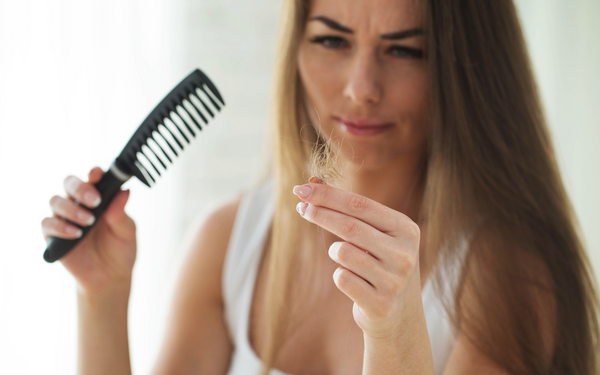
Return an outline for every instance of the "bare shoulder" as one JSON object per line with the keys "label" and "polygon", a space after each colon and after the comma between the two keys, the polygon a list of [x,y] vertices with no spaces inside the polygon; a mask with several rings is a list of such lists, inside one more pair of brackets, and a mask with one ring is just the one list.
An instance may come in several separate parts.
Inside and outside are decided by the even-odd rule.
{"label": "bare shoulder", "polygon": [[240,201],[239,197],[220,206],[204,218],[201,218],[192,225],[187,237],[188,260],[187,264],[196,257],[210,258],[215,262],[222,264],[227,248],[235,219]]}
{"label": "bare shoulder", "polygon": [[186,256],[181,268],[175,290],[169,319],[161,352],[152,374],[157,375],[176,373],[181,374],[199,373],[213,375],[224,375],[228,367],[232,350],[232,344],[229,339],[225,322],[221,289],[221,278],[224,260],[240,200],[237,198],[224,204],[193,224],[185,240]]}
{"label": "bare shoulder", "polygon": [[220,283],[223,264],[240,200],[240,197],[226,203],[214,210],[207,216],[198,220],[191,226],[184,245],[187,250],[186,258],[182,266],[176,295],[187,292],[189,288],[195,289],[201,286],[210,285],[214,287],[209,290],[202,290],[203,294],[209,294],[212,302],[221,303]]}

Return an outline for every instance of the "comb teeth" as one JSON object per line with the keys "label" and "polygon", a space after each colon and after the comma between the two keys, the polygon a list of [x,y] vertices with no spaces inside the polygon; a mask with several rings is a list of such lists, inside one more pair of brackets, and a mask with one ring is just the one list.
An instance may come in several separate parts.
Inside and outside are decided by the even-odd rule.
{"label": "comb teeth", "polygon": [[220,112],[221,108],[225,104],[218,90],[206,75],[197,69],[176,86],[147,117],[136,131],[117,159],[117,163],[124,172],[135,176],[141,181],[148,186],[156,182],[156,178],[166,169],[168,164],[172,164],[174,158],[179,156],[178,151],[184,150],[184,143],[190,144],[190,138],[195,138],[198,131],[202,131],[203,127],[208,124],[208,118],[214,118],[216,112]]}

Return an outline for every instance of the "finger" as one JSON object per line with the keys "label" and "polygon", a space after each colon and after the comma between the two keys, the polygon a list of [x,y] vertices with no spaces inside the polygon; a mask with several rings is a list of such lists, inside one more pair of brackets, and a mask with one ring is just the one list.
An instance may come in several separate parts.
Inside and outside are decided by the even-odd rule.
{"label": "finger", "polygon": [[69,199],[67,199],[57,196],[55,196],[50,199],[50,206],[54,214],[82,226],[89,226],[93,224],[95,220],[94,215],[90,212]]}
{"label": "finger", "polygon": [[381,295],[397,295],[405,284],[406,276],[414,269],[416,265],[411,257],[400,257],[398,263],[394,264],[394,267],[388,267],[383,263],[374,258],[370,253],[351,244],[346,242],[335,242],[329,249],[329,255],[331,259],[338,263],[365,281],[370,285]]}
{"label": "finger", "polygon": [[82,203],[88,207],[93,208],[97,207],[100,203],[101,197],[99,193],[95,188],[92,183],[86,183],[82,181],[78,178],[73,176],[68,176],[64,181],[64,187],[69,197],[77,201]]}
{"label": "finger", "polygon": [[361,307],[369,306],[376,294],[374,288],[364,280],[345,267],[338,267],[333,275],[334,282],[340,291],[341,291]]}
{"label": "finger", "polygon": [[103,216],[114,235],[121,239],[130,240],[135,239],[135,224],[131,218],[125,214],[124,208],[130,196],[130,190],[120,191],[111,202],[108,207]]}
{"label": "finger", "polygon": [[361,249],[347,242],[334,242],[330,247],[328,253],[331,259],[337,263],[350,270],[355,274],[363,279],[377,289],[378,282],[381,277],[380,274],[383,271],[378,260],[371,254],[367,251]]}
{"label": "finger", "polygon": [[63,220],[58,217],[54,216],[49,218],[44,218],[42,222],[42,232],[44,237],[46,241],[51,237],[57,237],[67,239],[75,239],[81,237],[82,233],[82,230],[74,225],[67,222]]}
{"label": "finger", "polygon": [[93,167],[88,174],[88,182],[94,184],[98,182],[104,174],[104,173],[101,168],[97,167]]}
{"label": "finger", "polygon": [[307,220],[315,224],[360,248],[367,250],[380,260],[385,261],[389,258],[385,253],[394,247],[395,239],[384,233],[376,229],[364,222],[353,217],[327,208],[301,202],[297,207],[298,212]]}
{"label": "finger", "polygon": [[360,195],[324,184],[316,183],[310,183],[303,185],[295,186],[293,192],[300,198],[306,202],[319,206],[325,207],[357,218],[385,233],[393,234],[401,231],[403,226],[414,224],[412,220],[405,215],[377,202]]}

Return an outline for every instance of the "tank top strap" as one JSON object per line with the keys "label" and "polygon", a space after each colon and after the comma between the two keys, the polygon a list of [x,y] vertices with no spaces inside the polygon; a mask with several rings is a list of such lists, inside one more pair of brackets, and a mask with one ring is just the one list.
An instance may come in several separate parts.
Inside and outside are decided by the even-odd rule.
{"label": "tank top strap", "polygon": [[245,295],[252,292],[263,250],[274,212],[275,205],[274,186],[273,181],[259,186],[247,192],[242,197],[237,212],[224,261],[222,276],[222,288],[225,310],[225,317],[231,339],[235,343],[238,332],[250,311],[245,311]]}

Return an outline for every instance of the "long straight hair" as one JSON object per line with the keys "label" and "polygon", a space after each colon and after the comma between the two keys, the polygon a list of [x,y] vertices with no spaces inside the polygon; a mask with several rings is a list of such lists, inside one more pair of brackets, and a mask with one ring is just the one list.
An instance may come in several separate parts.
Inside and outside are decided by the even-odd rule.
{"label": "long straight hair", "polygon": [[[441,272],[461,258],[458,251],[462,233],[474,233],[455,288],[444,304],[455,328],[500,367],[514,374],[599,374],[600,332],[598,319],[600,308],[594,276],[579,236],[575,216],[561,180],[516,10],[512,0],[423,0],[431,88],[431,129],[424,171],[425,181],[422,212],[428,223],[427,246],[435,256],[427,261],[435,265],[432,275],[436,291],[441,295],[450,281]],[[283,342],[302,321],[296,314],[298,298],[307,289],[312,252],[297,249],[315,244],[315,227],[300,218],[294,210],[297,199],[290,193],[293,186],[304,182],[313,144],[320,138],[309,122],[297,65],[299,43],[303,35],[309,7],[309,0],[285,0],[283,4],[275,78],[274,115],[270,131],[273,149],[272,170],[276,185],[276,207],[268,245],[266,312],[268,320],[265,345],[262,349],[263,375],[274,365]],[[543,310],[550,310],[552,346],[548,349],[539,322],[544,320]]]}

